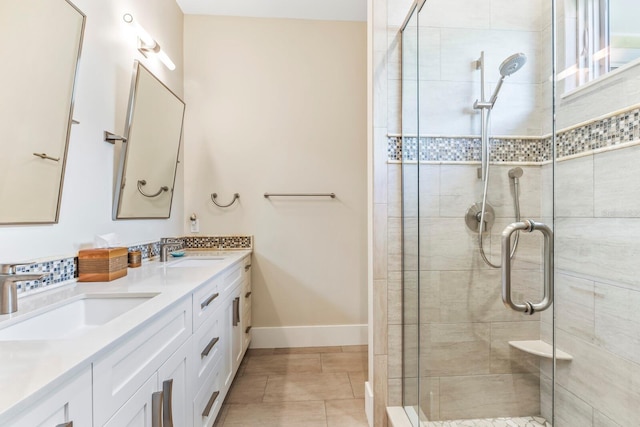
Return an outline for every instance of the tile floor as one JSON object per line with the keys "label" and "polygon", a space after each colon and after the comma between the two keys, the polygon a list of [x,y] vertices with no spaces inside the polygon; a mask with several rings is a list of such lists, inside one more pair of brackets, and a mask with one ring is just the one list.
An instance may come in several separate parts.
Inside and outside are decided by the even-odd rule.
{"label": "tile floor", "polygon": [[364,427],[368,426],[364,410],[364,384],[367,373],[367,346],[349,346],[342,347],[287,348],[275,349],[249,349],[240,367],[223,405],[214,427]]}
{"label": "tile floor", "polygon": [[430,421],[425,424],[426,427],[546,427],[551,427],[551,425],[544,420],[546,419],[539,417],[513,417],[511,418],[479,419],[475,420],[436,421]]}

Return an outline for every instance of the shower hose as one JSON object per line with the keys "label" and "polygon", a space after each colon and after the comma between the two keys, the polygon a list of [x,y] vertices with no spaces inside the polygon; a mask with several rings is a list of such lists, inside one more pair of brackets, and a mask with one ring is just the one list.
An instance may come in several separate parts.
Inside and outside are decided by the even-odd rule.
{"label": "shower hose", "polygon": [[[494,264],[490,261],[485,253],[483,245],[483,234],[486,230],[483,229],[486,210],[488,187],[490,167],[490,145],[488,136],[488,132],[484,132],[483,135],[485,140],[483,145],[485,151],[483,154],[487,158],[486,165],[485,180],[484,180],[482,204],[479,228],[479,250],[482,258],[486,264],[493,268],[501,268],[501,265]],[[520,222],[519,189],[519,185],[516,177],[514,179],[514,200],[515,216],[516,222]],[[517,249],[519,238],[519,231],[516,231],[514,243],[510,255],[510,259],[512,259]],[[491,110],[489,109],[484,125],[488,130],[488,126]]]}

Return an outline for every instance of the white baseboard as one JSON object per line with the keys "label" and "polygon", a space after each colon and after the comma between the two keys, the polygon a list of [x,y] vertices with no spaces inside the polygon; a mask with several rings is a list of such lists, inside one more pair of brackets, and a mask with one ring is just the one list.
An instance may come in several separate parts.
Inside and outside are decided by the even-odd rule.
{"label": "white baseboard", "polygon": [[365,385],[365,411],[367,418],[368,423],[370,427],[373,427],[374,417],[373,411],[374,409],[374,398],[373,393],[370,382],[366,380]]}
{"label": "white baseboard", "polygon": [[360,324],[358,325],[335,325],[313,326],[277,327],[254,327],[251,331],[252,336],[250,348],[277,348],[300,347],[344,346],[349,345],[367,345],[367,324]]}

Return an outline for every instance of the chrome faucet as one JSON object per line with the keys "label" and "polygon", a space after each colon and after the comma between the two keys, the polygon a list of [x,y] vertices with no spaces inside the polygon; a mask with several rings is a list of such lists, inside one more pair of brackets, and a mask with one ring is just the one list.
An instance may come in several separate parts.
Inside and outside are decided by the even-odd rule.
{"label": "chrome faucet", "polygon": [[18,311],[17,282],[35,280],[41,280],[49,275],[49,273],[17,273],[17,267],[24,266],[21,264],[0,264],[0,314],[9,314]]}
{"label": "chrome faucet", "polygon": [[183,241],[179,239],[175,238],[161,238],[160,243],[160,262],[166,262],[168,257],[168,251],[171,247],[174,251],[177,248],[183,248]]}

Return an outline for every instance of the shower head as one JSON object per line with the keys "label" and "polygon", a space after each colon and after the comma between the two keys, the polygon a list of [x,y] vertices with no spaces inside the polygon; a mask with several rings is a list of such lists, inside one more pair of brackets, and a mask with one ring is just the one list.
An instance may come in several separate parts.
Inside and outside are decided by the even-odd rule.
{"label": "shower head", "polygon": [[508,173],[509,178],[513,179],[517,179],[523,176],[523,169],[519,167],[516,167],[509,170]]}
{"label": "shower head", "polygon": [[492,96],[491,97],[489,102],[491,107],[492,108],[496,101],[499,93],[506,78],[506,77],[510,76],[519,70],[525,65],[526,61],[526,55],[523,53],[517,53],[512,55],[503,61],[499,68],[501,76],[500,80],[499,80]]}
{"label": "shower head", "polygon": [[527,58],[524,53],[517,53],[510,56],[503,61],[499,68],[500,73],[503,78],[509,76],[513,74],[519,70],[526,64]]}

